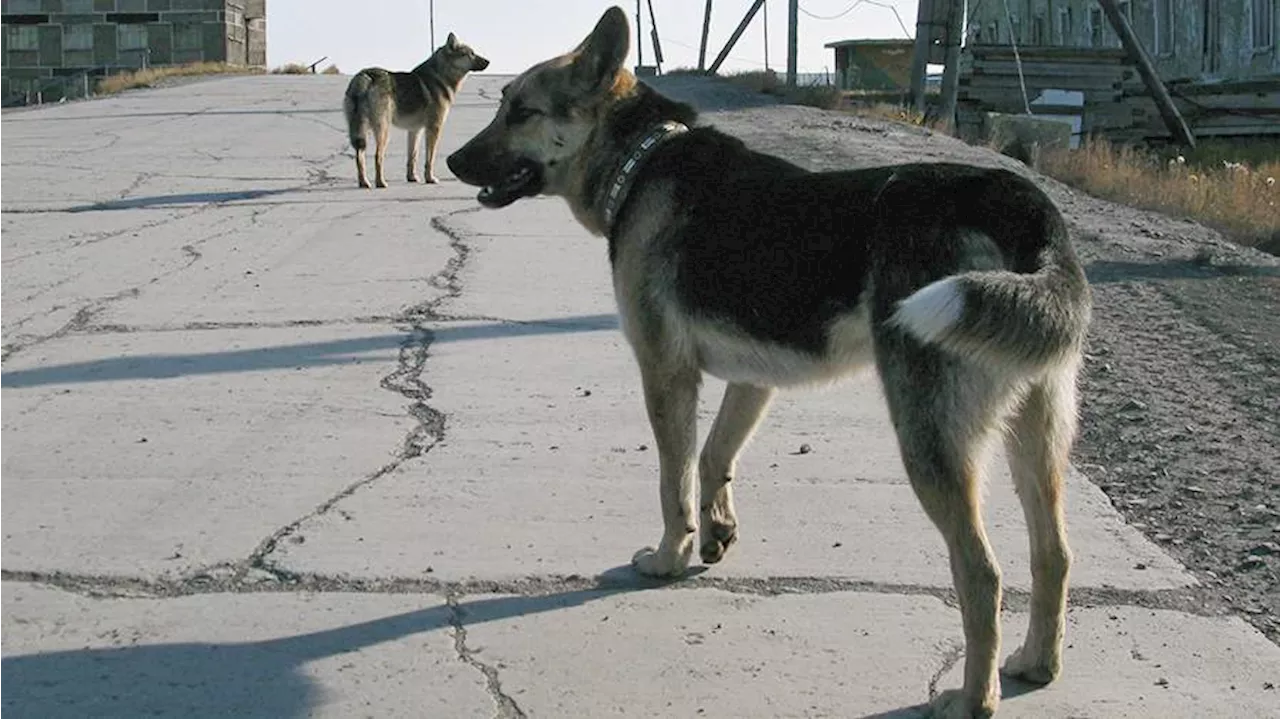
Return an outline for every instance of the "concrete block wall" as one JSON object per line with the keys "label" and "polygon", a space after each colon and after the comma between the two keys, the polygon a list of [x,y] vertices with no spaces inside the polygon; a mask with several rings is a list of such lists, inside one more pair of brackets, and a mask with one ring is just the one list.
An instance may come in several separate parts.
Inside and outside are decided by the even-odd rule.
{"label": "concrete block wall", "polygon": [[226,62],[256,66],[266,66],[265,0],[0,0],[0,18],[3,22],[2,81],[0,92],[5,98],[40,88],[56,92],[59,78],[77,78],[87,73],[96,76],[149,66],[203,62]]}

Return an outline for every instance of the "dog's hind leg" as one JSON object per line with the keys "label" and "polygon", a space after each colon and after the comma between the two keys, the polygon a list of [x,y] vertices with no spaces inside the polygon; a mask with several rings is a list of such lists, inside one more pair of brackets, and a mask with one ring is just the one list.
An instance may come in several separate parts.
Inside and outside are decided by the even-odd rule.
{"label": "dog's hind leg", "polygon": [[1030,537],[1032,588],[1029,628],[1023,646],[1011,654],[1002,668],[1007,675],[1042,684],[1055,680],[1061,670],[1061,652],[1065,627],[1066,599],[1071,556],[1067,541],[1063,507],[1064,480],[1076,427],[1075,366],[1051,372],[1048,378],[1033,386],[1011,418],[1005,439],[1006,451],[1016,489],[1021,501]]}
{"label": "dog's hind leg", "polygon": [[366,152],[363,140],[355,152],[355,157],[359,187],[367,189],[371,187],[366,171]]}
{"label": "dog's hind leg", "polygon": [[1000,685],[996,667],[1000,642],[1001,574],[985,532],[980,501],[982,465],[987,444],[1013,392],[1000,381],[932,350],[884,333],[877,337],[878,364],[907,474],[920,503],[947,543],[952,576],[961,611],[965,638],[964,688],[944,692],[933,701],[932,716],[942,719],[968,719],[992,716],[999,702]]}
{"label": "dog's hind leg", "polygon": [[698,388],[702,377],[696,367],[669,368],[640,359],[640,363],[646,406],[658,449],[660,468],[660,497],[664,528],[663,536],[657,548],[648,547],[640,550],[633,556],[633,564],[642,575],[668,577],[679,576],[688,568],[692,555],[695,526],[696,430]]}
{"label": "dog's hind leg", "polygon": [[375,184],[377,188],[386,188],[387,184],[384,172],[386,151],[389,140],[390,129],[388,120],[382,119],[374,125],[375,139]]}
{"label": "dog's hind leg", "polygon": [[774,394],[774,389],[742,384],[729,383],[726,388],[720,409],[702,451],[699,467],[701,497],[700,504],[700,554],[703,561],[708,564],[718,562],[738,537],[738,524],[733,502],[731,482],[736,472],[737,459],[741,450],[751,437],[763,417]]}
{"label": "dog's hind leg", "polygon": [[417,171],[417,166],[419,158],[419,149],[423,132],[421,128],[407,130],[408,153],[406,178],[409,183],[417,183],[422,181]]}

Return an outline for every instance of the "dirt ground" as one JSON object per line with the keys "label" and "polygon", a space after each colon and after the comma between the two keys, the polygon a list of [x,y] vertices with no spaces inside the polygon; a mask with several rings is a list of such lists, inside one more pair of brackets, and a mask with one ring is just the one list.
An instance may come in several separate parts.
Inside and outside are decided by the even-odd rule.
{"label": "dirt ground", "polygon": [[904,161],[942,160],[1004,166],[1031,175],[1048,191],[1067,217],[1093,287],[1095,308],[1081,384],[1081,436],[1074,455],[1077,467],[1103,489],[1126,519],[1191,569],[1205,587],[1202,597],[1216,608],[1240,614],[1274,642],[1280,643],[1280,259],[1229,243],[1216,232],[1195,223],[1096,199],[1031,171],[1016,161],[922,129],[804,107],[776,105],[766,96],[700,78],[672,76],[653,83],[667,94],[702,106],[704,121],[811,169],[836,169]]}

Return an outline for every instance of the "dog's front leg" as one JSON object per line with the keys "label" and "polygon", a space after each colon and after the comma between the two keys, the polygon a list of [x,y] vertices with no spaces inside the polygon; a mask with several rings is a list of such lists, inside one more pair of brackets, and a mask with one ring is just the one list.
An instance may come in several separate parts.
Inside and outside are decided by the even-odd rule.
{"label": "dog's front leg", "polygon": [[700,372],[696,367],[673,369],[649,365],[641,359],[641,371],[646,405],[658,450],[660,466],[660,496],[664,527],[663,536],[657,548],[647,547],[634,554],[633,564],[642,575],[668,577],[681,575],[690,564],[697,530],[694,497],[695,483],[697,479],[696,450],[696,417]]}

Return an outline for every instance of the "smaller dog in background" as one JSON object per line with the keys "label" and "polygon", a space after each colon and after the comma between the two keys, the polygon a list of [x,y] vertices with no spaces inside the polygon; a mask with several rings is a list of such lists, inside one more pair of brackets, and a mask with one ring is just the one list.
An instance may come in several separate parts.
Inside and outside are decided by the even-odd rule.
{"label": "smaller dog in background", "polygon": [[385,155],[391,125],[408,131],[407,181],[413,183],[422,181],[417,172],[419,144],[425,129],[426,137],[425,182],[438,183],[433,171],[435,153],[444,122],[458,89],[467,73],[487,69],[489,61],[464,44],[451,31],[445,43],[426,60],[409,72],[396,72],[377,67],[366,68],[357,73],[349,83],[344,99],[344,112],[348,126],[350,142],[356,153],[357,180],[361,188],[371,188],[367,177],[365,155],[367,134],[372,129],[375,136],[375,182],[378,189],[387,187],[384,171]]}

